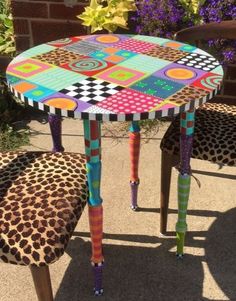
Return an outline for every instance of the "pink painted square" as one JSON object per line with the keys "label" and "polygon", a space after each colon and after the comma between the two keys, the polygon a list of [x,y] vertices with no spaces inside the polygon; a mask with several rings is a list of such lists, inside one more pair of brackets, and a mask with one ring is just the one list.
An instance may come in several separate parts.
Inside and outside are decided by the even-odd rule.
{"label": "pink painted square", "polygon": [[114,83],[115,83],[121,86],[126,87],[134,83],[146,75],[145,73],[131,69],[121,66],[117,65],[117,66],[112,67],[107,70],[96,75],[97,78],[102,79],[109,82]]}
{"label": "pink painted square", "polygon": [[96,104],[99,107],[112,111],[116,113],[124,113],[122,114],[134,113],[132,114],[139,113],[148,112],[153,108],[155,107],[163,101],[162,99],[145,94],[142,93],[131,89],[123,89],[123,90],[115,94]]}
{"label": "pink painted square", "polygon": [[116,48],[118,48],[124,50],[128,50],[137,53],[144,53],[147,51],[151,50],[151,49],[156,47],[156,45],[148,42],[136,40],[134,39],[129,39],[122,41],[117,44],[116,43]]}
{"label": "pink painted square", "polygon": [[22,78],[28,78],[34,75],[42,72],[51,68],[53,67],[48,64],[46,64],[37,60],[29,59],[25,59],[27,60],[24,60],[14,64],[12,64],[8,67],[7,72],[8,73],[15,75]]}

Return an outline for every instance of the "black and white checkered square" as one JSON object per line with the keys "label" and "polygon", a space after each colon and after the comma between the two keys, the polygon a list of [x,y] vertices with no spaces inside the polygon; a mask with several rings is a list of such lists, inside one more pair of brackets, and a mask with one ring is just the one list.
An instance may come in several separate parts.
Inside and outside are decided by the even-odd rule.
{"label": "black and white checkered square", "polygon": [[91,78],[88,78],[78,83],[76,83],[61,90],[59,92],[72,97],[91,104],[95,104],[109,97],[110,96],[115,94],[120,91],[124,88],[115,84],[100,80]]}
{"label": "black and white checkered square", "polygon": [[177,60],[176,61],[175,63],[182,65],[186,65],[186,66],[201,70],[208,72],[214,69],[218,66],[219,66],[219,63],[214,57],[201,54],[193,53],[189,53],[188,55]]}

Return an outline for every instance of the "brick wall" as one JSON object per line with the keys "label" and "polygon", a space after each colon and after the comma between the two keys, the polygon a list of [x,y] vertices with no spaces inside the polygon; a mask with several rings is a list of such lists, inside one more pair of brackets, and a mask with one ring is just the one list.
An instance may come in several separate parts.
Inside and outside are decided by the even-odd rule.
{"label": "brick wall", "polygon": [[13,17],[13,21],[16,41],[16,46],[18,53],[33,46],[49,41],[70,36],[84,34],[86,33],[86,29],[81,25],[80,21],[75,17],[84,10],[84,6],[89,3],[85,0],[65,0],[66,4],[63,0],[12,0],[11,3]]}

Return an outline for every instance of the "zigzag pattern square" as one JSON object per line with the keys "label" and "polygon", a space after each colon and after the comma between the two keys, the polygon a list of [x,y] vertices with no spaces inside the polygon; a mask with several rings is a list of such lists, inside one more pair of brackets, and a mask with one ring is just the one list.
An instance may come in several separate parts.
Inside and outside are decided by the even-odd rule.
{"label": "zigzag pattern square", "polygon": [[90,78],[88,78],[78,83],[76,83],[61,90],[59,92],[72,97],[91,104],[95,104],[105,99],[110,96],[115,94],[124,89],[123,87],[104,81],[96,79]]}

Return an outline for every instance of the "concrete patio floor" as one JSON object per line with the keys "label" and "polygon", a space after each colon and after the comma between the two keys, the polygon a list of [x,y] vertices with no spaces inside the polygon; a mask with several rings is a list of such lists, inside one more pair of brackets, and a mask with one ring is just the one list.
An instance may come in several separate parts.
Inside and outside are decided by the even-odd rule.
{"label": "concrete patio floor", "polygon": [[[140,163],[140,172],[139,205],[142,209],[138,212],[132,212],[129,207],[130,190],[129,185],[129,169],[128,142],[127,138],[120,139],[120,144],[108,137],[102,138],[102,160],[103,164],[102,193],[104,203],[104,252],[105,258],[104,281],[104,295],[100,300],[107,301],[161,301],[236,300],[236,194],[236,167],[223,167],[200,160],[192,160],[193,173],[201,181],[201,189],[192,178],[191,192],[188,215],[188,232],[186,238],[185,256],[183,260],[177,260],[175,256],[175,224],[177,216],[176,188],[177,178],[177,172],[173,170],[172,185],[170,200],[170,210],[168,222],[168,236],[159,235],[160,150],[159,144],[167,126],[165,123],[156,136],[146,144],[142,143]],[[64,256],[50,268],[55,301],[91,301],[96,299],[92,293],[92,274],[89,262],[90,254],[89,229],[86,208],[78,225]],[[37,300],[30,272],[28,268],[1,263],[0,301],[32,301]],[[70,119],[63,119],[63,143],[67,151],[84,152],[82,122]],[[34,120],[29,123],[31,130],[31,145],[25,148],[31,150],[51,150],[51,139],[48,125]]]}

